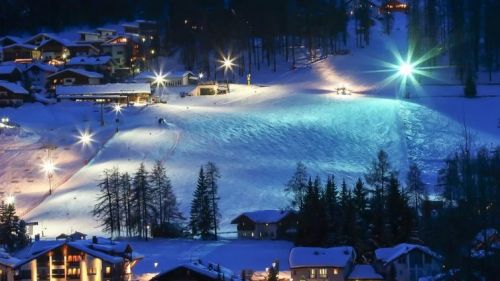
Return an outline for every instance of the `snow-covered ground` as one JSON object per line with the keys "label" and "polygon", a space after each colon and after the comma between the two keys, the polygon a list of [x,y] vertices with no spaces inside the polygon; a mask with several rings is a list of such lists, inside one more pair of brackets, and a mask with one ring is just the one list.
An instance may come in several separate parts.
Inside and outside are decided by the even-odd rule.
{"label": "snow-covered ground", "polygon": [[[115,166],[132,173],[142,161],[149,166],[156,160],[164,160],[183,211],[187,214],[199,167],[208,161],[216,162],[221,171],[220,190],[222,218],[221,231],[234,231],[236,227],[229,224],[232,218],[244,211],[286,207],[289,201],[282,189],[293,172],[297,161],[304,161],[312,176],[334,174],[339,182],[343,177],[350,185],[362,175],[380,148],[388,152],[393,166],[400,171],[403,180],[409,161],[416,161],[424,170],[425,180],[433,193],[436,172],[445,157],[461,142],[464,123],[471,129],[478,144],[500,144],[500,86],[479,86],[480,99],[464,99],[461,87],[424,84],[421,89],[412,93],[412,100],[395,99],[396,85],[381,83],[391,73],[379,72],[383,67],[380,61],[394,61],[393,49],[405,52],[405,18],[400,17],[391,36],[374,32],[370,48],[356,49],[350,55],[331,57],[308,67],[266,75],[254,75],[255,86],[232,85],[232,93],[223,96],[187,97],[170,96],[168,104],[126,108],[120,116],[120,131],[115,134],[115,112],[105,112],[106,126],[99,127],[99,107],[88,103],[59,103],[54,105],[28,104],[16,109],[2,107],[0,114],[20,124],[25,134],[16,138],[0,136],[0,181],[4,195],[15,194],[18,208],[29,211],[49,188],[46,175],[40,172],[39,164],[48,153],[41,147],[47,143],[58,147],[51,154],[59,169],[55,173],[55,192],[23,217],[30,221],[37,221],[45,236],[53,237],[63,232],[79,230],[89,234],[100,234],[100,228],[90,214],[97,195],[97,182],[103,170]],[[75,144],[77,131],[92,128],[96,140],[90,148]],[[346,84],[356,93],[345,96],[335,94],[336,86]],[[158,117],[166,117],[168,125],[158,125]]]}

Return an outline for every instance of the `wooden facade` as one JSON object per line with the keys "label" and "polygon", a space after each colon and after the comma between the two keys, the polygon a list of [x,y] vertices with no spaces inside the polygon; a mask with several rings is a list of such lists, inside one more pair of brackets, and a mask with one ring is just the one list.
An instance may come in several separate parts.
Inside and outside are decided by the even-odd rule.
{"label": "wooden facade", "polygon": [[[292,239],[297,225],[297,217],[295,213],[290,211],[268,210],[260,211],[244,213],[231,221],[231,223],[237,225],[238,238],[243,239]],[[265,216],[260,216],[257,212],[277,212],[277,214],[270,214],[271,218],[265,218]],[[279,214],[280,212],[284,213]]]}
{"label": "wooden facade", "polygon": [[72,69],[68,69],[58,72],[47,77],[49,81],[49,88],[53,90],[56,85],[93,85],[100,84],[103,77],[102,75],[97,73],[80,70]]}
{"label": "wooden facade", "polygon": [[7,46],[3,48],[3,61],[29,60],[35,60],[40,59],[41,54],[39,50],[38,51],[36,46],[35,46],[23,44],[15,44],[13,45]]}

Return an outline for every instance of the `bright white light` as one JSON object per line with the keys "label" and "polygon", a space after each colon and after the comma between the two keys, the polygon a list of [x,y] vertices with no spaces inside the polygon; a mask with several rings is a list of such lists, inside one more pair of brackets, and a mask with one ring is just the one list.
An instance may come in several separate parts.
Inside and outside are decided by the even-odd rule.
{"label": "bright white light", "polygon": [[409,63],[404,62],[400,65],[399,70],[400,75],[405,76],[409,76],[413,73],[414,69],[413,65],[409,64]]}
{"label": "bright white light", "polygon": [[155,73],[154,82],[155,84],[159,85],[163,85],[165,82],[165,77],[167,76],[163,75],[160,71],[160,73]]}
{"label": "bright white light", "polygon": [[119,113],[121,113],[122,108],[120,104],[115,104],[113,107],[113,111],[118,114]]}
{"label": "bright white light", "polygon": [[53,175],[54,172],[57,168],[53,162],[49,160],[44,160],[44,161],[41,166],[42,167],[42,171],[46,173],[49,176]]}
{"label": "bright white light", "polygon": [[204,76],[204,74],[203,73],[199,73],[199,75],[198,75],[201,80]]}
{"label": "bright white light", "polygon": [[92,136],[94,135],[90,133],[87,131],[83,131],[85,132],[81,132],[80,136],[78,137],[79,139],[79,143],[80,143],[84,146],[90,145],[93,140]]}
{"label": "bright white light", "polygon": [[5,201],[5,203],[8,205],[10,205],[15,203],[15,197],[12,195],[8,195]]}
{"label": "bright white light", "polygon": [[232,69],[235,64],[232,62],[234,62],[234,58],[230,58],[230,56],[226,57],[223,57],[222,63],[222,67],[224,67],[224,70],[227,71],[228,69],[231,70],[232,70]]}

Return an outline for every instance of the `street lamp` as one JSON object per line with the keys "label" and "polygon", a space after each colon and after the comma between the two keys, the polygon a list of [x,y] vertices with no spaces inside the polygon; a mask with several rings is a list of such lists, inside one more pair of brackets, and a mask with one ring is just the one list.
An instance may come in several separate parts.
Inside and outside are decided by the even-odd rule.
{"label": "street lamp", "polygon": [[50,158],[46,160],[45,160],[42,165],[42,169],[45,173],[47,175],[49,182],[49,195],[51,195],[52,191],[52,178],[55,171],[57,169],[55,165],[51,160]]}
{"label": "street lamp", "polygon": [[115,120],[116,124],[116,132],[120,131],[119,130],[119,121],[120,123],[119,116],[120,112],[121,114],[122,109],[121,105],[118,103],[113,106],[113,111],[115,112],[116,118]]}
{"label": "street lamp", "polygon": [[228,78],[227,74],[228,70],[231,70],[231,72],[234,65],[236,65],[232,62],[234,62],[234,58],[232,58],[228,55],[227,57],[223,57],[222,64],[223,69],[224,67],[224,73],[226,80],[226,85],[228,94],[230,92]]}
{"label": "street lamp", "polygon": [[165,80],[166,75],[163,75],[160,71],[159,73],[155,73],[154,79],[153,83],[156,84],[157,89],[161,90],[160,91],[160,100],[162,100],[163,96],[163,92],[166,80],[166,78]]}
{"label": "street lamp", "polygon": [[93,135],[93,134],[87,131],[84,131],[80,133],[79,140],[78,142],[82,144],[84,147],[89,145],[94,141],[92,137]]}
{"label": "street lamp", "polygon": [[414,66],[411,64],[407,62],[402,62],[399,67],[399,75],[404,76],[402,77],[407,77],[412,75],[414,70]]}

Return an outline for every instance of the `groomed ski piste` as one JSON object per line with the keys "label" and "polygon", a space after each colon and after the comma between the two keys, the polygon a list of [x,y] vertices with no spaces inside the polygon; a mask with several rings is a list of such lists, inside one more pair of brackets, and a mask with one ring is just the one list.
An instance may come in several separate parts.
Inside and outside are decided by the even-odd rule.
{"label": "groomed ski piste", "polygon": [[[200,166],[209,161],[215,162],[221,171],[220,188],[221,232],[234,232],[236,227],[229,222],[241,212],[263,209],[286,208],[289,201],[283,186],[293,173],[297,162],[302,161],[312,176],[335,175],[338,183],[344,178],[351,186],[358,177],[362,177],[380,149],[384,149],[389,155],[392,166],[398,170],[403,181],[409,162],[416,162],[422,169],[430,194],[437,194],[436,175],[445,157],[456,149],[463,139],[464,125],[473,133],[475,145],[490,146],[500,144],[500,85],[478,85],[479,98],[469,99],[463,98],[463,89],[453,77],[453,69],[440,69],[433,72],[436,81],[425,80],[411,94],[411,99],[397,98],[397,81],[385,86],[382,81],[394,73],[379,71],[385,69],[381,61],[395,63],[394,49],[405,56],[407,49],[406,16],[398,13],[391,35],[384,34],[380,23],[373,28],[370,46],[361,49],[354,46],[355,37],[349,39],[350,55],[329,57],[309,66],[292,70],[280,65],[277,73],[262,71],[253,75],[254,86],[231,85],[231,93],[226,95],[191,97],[169,96],[168,103],[125,108],[119,115],[119,131],[115,133],[116,112],[105,110],[105,127],[99,125],[99,106],[88,103],[63,102],[52,105],[26,104],[18,108],[1,108],[0,113],[21,126],[21,134],[0,136],[0,180],[4,195],[15,195],[16,207],[26,221],[37,221],[45,239],[77,230],[92,235],[105,235],[91,214],[98,192],[97,183],[103,170],[114,167],[133,173],[142,161],[149,167],[157,160],[164,161],[183,212],[187,215]],[[151,241],[132,241],[133,246],[146,257],[136,268],[136,275],[163,270],[177,263],[200,258],[222,264],[238,273],[245,268],[261,270],[278,257],[282,262],[281,267],[285,269],[291,243],[280,241],[242,241],[226,240],[215,242],[158,239]],[[55,146],[51,153],[57,167],[52,180],[53,194],[44,197],[50,183],[40,167],[47,154],[46,146]],[[77,143],[78,130],[89,129],[94,132],[94,142],[86,148]],[[335,88],[345,84],[354,92],[350,95],[338,95]],[[166,118],[167,125],[157,124],[160,117]],[[159,262],[159,268],[153,268],[154,262]],[[261,253],[249,255],[253,250]],[[232,259],[236,254],[242,259]]]}

